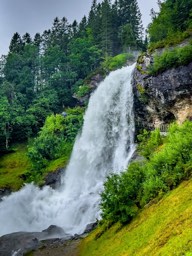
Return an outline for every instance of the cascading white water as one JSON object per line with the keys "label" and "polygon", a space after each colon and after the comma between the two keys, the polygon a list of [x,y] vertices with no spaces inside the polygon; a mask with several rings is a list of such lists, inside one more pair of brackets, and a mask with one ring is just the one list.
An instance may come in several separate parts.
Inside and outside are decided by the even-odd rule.
{"label": "cascading white water", "polygon": [[125,169],[134,151],[134,128],[133,99],[131,83],[131,78],[134,65],[113,72],[101,83],[90,99],[88,107],[85,115],[83,128],[81,133],[76,140],[71,158],[65,174],[62,178],[62,184],[56,191],[47,186],[41,189],[31,184],[25,186],[23,189],[4,198],[0,205],[0,235],[6,234],[18,231],[40,231],[52,225],[62,226],[66,233],[73,234],[83,232],[87,224],[94,222],[99,218],[100,214],[99,208],[100,194],[102,190],[104,180],[109,173],[117,173]]}

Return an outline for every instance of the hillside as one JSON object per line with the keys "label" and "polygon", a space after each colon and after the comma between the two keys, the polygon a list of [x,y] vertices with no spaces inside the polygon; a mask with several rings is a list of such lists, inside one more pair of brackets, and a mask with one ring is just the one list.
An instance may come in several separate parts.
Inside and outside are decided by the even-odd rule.
{"label": "hillside", "polygon": [[155,201],[146,207],[130,224],[123,227],[118,223],[113,226],[102,235],[103,229],[102,227],[97,228],[92,234],[82,241],[80,247],[80,256],[135,256],[133,255],[142,256],[151,255],[155,256],[160,255],[166,256],[177,255],[184,255],[188,256],[192,255],[192,244],[191,240],[192,234],[192,206],[191,202],[192,180],[185,181],[177,188],[168,194],[160,201],[156,203]]}

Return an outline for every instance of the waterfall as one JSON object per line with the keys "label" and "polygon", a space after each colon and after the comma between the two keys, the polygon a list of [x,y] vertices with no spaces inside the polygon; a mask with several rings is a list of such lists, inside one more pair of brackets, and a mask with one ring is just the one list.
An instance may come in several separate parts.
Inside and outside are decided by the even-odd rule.
{"label": "waterfall", "polygon": [[96,221],[100,216],[99,206],[100,196],[106,176],[112,173],[119,173],[125,169],[134,151],[134,128],[133,99],[131,82],[132,72],[135,65],[112,72],[99,86],[91,97],[89,103],[84,119],[84,123],[81,134],[77,136],[69,164],[62,178],[62,184],[58,189],[54,190],[47,186],[41,189],[31,184],[27,185],[19,191],[12,194],[4,198],[0,205],[0,235],[6,234],[19,231],[40,231],[51,225],[55,225],[63,227],[64,231],[69,234],[82,233],[88,224]]}

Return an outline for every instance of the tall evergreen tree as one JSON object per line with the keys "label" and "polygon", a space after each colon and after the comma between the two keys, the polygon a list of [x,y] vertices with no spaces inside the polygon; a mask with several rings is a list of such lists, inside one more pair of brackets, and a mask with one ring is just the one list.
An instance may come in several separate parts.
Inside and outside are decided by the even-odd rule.
{"label": "tall evergreen tree", "polygon": [[79,24],[78,31],[78,37],[85,37],[86,35],[87,24],[87,20],[86,16],[84,16]]}
{"label": "tall evergreen tree", "polygon": [[[118,8],[118,12],[120,29],[120,36],[122,43],[124,47],[136,47],[138,48],[142,46],[143,26],[142,27],[141,15],[137,0],[118,0],[117,4]],[[128,38],[128,34],[130,34],[130,39]]]}
{"label": "tall evergreen tree", "polygon": [[22,51],[23,47],[23,43],[20,35],[18,35],[20,34],[16,32],[13,36],[11,40],[11,42],[9,48],[10,53],[20,53]]}
{"label": "tall evergreen tree", "polygon": [[22,38],[23,44],[26,45],[31,43],[32,41],[31,37],[29,33],[25,33]]}
{"label": "tall evergreen tree", "polygon": [[113,31],[112,24],[112,13],[110,0],[104,0],[101,5],[101,16],[102,14],[101,22],[101,44],[104,55],[112,55],[113,43],[112,38],[113,40],[113,36],[112,29]]}

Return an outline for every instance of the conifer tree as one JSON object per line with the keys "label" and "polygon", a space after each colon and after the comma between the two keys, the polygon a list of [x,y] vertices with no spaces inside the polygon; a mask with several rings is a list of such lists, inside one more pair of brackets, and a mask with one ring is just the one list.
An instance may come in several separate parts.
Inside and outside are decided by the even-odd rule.
{"label": "conifer tree", "polygon": [[101,43],[102,49],[104,53],[105,57],[107,55],[112,55],[112,44],[113,46],[112,37],[112,14],[111,9],[110,0],[104,0],[101,5],[102,20],[101,21],[102,26],[101,27]]}
{"label": "conifer tree", "polygon": [[25,33],[22,38],[23,44],[26,45],[31,43],[32,41],[31,37],[29,33]]}
{"label": "conifer tree", "polygon": [[11,40],[11,42],[9,48],[10,52],[13,53],[20,53],[22,51],[23,47],[23,43],[20,35],[18,35],[20,34],[16,32],[13,36]]}
{"label": "conifer tree", "polygon": [[[142,45],[143,28],[141,19],[141,15],[137,0],[118,0],[117,2],[120,31],[119,36],[120,34],[121,41],[123,46],[126,47],[135,47],[140,48]],[[130,34],[130,38],[128,38],[128,34]]]}

